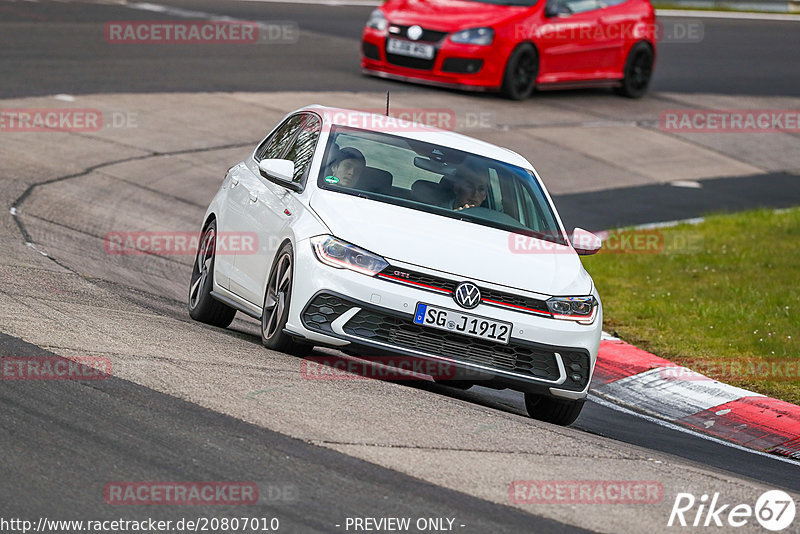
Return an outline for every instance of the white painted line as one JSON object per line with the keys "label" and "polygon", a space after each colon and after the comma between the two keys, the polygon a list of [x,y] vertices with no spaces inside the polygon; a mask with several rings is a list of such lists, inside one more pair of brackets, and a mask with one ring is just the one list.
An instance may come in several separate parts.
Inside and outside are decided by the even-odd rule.
{"label": "white painted line", "polygon": [[800,207],[789,207],[791,208],[787,208],[775,209],[773,212],[777,214],[789,213],[796,210],[800,209]]}
{"label": "white painted line", "polygon": [[620,339],[602,330],[601,335],[601,341],[621,341]]}
{"label": "white painted line", "polygon": [[625,405],[635,407],[647,413],[654,414],[669,420],[678,420],[726,403],[734,401],[746,396],[763,396],[706,377],[683,367],[660,367],[598,386],[595,391],[610,399],[614,399]]}
{"label": "white painted line", "polygon": [[746,447],[695,431],[685,427],[623,407],[590,393],[588,398],[600,405],[619,412],[638,417],[663,427],[684,433],[739,450],[753,454],[798,466],[800,466],[800,461],[796,461],[792,459],[777,455],[767,453]]}
{"label": "white painted line", "polygon": [[706,18],[746,20],[785,21],[791,21],[800,22],[800,15],[775,13],[760,13],[738,12],[714,11],[688,10],[656,9],[656,15],[662,17]]}
{"label": "white painted line", "polygon": [[[604,120],[586,121],[578,123],[577,126],[582,127],[603,127],[626,126],[631,126],[635,127],[640,124],[636,121],[626,120]],[[548,127],[551,125],[543,125],[543,127]]]}
{"label": "white painted line", "polygon": [[47,253],[41,250],[37,247],[35,243],[30,242],[26,242],[25,244],[43,256],[48,257],[49,257]]}
{"label": "white painted line", "polygon": [[665,228],[677,226],[681,224],[699,224],[705,221],[703,217],[701,217],[686,219],[652,223],[647,223],[635,226],[634,225],[634,229],[644,230]]}
{"label": "white painted line", "polygon": [[206,12],[205,12],[160,5],[158,4],[134,2],[125,2],[124,6],[128,8],[152,12],[167,14],[179,17],[186,18],[206,19],[208,18],[219,17]]}
{"label": "white painted line", "polygon": [[[638,230],[644,230],[665,228],[672,227],[682,224],[699,224],[705,221],[704,217],[693,218],[643,224],[633,226],[632,228]],[[777,214],[789,212],[800,209],[800,207],[793,207],[787,208],[774,209],[773,212]],[[620,231],[625,228],[620,228],[612,231]]]}
{"label": "white painted line", "polygon": [[698,189],[702,188],[702,184],[700,182],[692,180],[678,180],[670,182],[669,181],[669,185],[674,187],[689,188]]}
{"label": "white painted line", "polygon": [[167,8],[164,6],[148,3],[134,3],[126,2],[126,7],[148,11],[157,12],[164,12]]}
{"label": "white painted line", "polygon": [[73,102],[77,99],[73,96],[68,94],[58,94],[54,96],[54,99],[62,101],[71,102]]}

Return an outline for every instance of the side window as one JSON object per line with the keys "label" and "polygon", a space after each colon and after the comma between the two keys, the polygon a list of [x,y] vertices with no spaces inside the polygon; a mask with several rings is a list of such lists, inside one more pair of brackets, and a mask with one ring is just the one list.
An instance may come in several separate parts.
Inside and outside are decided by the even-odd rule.
{"label": "side window", "polygon": [[307,176],[308,171],[315,149],[320,132],[320,121],[316,116],[309,114],[305,114],[302,118],[299,131],[295,140],[285,157],[295,163],[295,171],[293,179],[294,182],[299,182]]}
{"label": "side window", "polygon": [[290,142],[300,126],[303,115],[295,115],[286,120],[257,150],[255,156],[256,161],[260,161],[263,159],[281,158]]}
{"label": "side window", "polygon": [[[552,213],[547,207],[547,202],[542,192],[533,181],[529,184],[519,181],[515,184],[518,186],[518,195],[520,211],[524,224],[528,227],[536,231],[541,231],[548,228],[557,229],[558,225]],[[552,230],[557,234],[558,230]]]}
{"label": "side window", "polygon": [[[546,12],[548,16],[566,16],[579,13],[601,9],[605,7],[606,3],[600,0],[548,0],[546,8]],[[626,0],[618,0],[619,3]]]}
{"label": "side window", "polygon": [[606,5],[598,0],[566,0],[565,4],[569,9],[571,13],[575,14],[590,11],[602,9]]}

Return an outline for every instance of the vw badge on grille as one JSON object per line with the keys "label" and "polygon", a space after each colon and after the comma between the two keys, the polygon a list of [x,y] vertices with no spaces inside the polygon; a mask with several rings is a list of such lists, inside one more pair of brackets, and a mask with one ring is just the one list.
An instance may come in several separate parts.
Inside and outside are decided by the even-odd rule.
{"label": "vw badge on grille", "polygon": [[421,38],[423,31],[421,27],[417,25],[412,25],[414,26],[409,27],[407,31],[407,35],[410,39],[415,41]]}
{"label": "vw badge on grille", "polygon": [[479,288],[474,284],[470,282],[461,282],[455,289],[453,296],[456,303],[460,306],[467,309],[473,309],[481,302],[481,294]]}

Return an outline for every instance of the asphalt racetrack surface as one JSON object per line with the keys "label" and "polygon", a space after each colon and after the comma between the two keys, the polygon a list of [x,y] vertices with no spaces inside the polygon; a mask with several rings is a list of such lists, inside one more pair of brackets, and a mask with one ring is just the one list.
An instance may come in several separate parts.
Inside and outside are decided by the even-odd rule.
{"label": "asphalt racetrack surface", "polygon": [[[111,480],[259,480],[259,503],[247,507],[248,517],[279,518],[281,530],[292,532],[329,532],[346,523],[344,518],[364,515],[381,516],[455,517],[482,531],[517,533],[532,528],[537,532],[561,533],[565,525],[438,487],[372,464],[263,429],[111,376],[108,380],[84,383],[70,381],[6,383],[0,392],[4,487],[1,496],[6,515],[12,509],[17,516],[104,520],[142,518],[141,508],[97,507],[97,497]],[[0,333],[0,355],[51,358],[59,356]],[[191,507],[191,517],[241,517],[241,509],[229,504],[221,513],[217,506]],[[188,516],[186,506],[160,506],[148,517],[176,522]],[[11,480],[16,488],[8,492]]]}
{"label": "asphalt racetrack surface", "polygon": [[[373,7],[336,6],[227,0],[173,0],[149,3],[179,10],[172,13],[127,7],[117,3],[0,1],[0,97],[40,95],[57,93],[255,91],[378,91],[424,91],[415,85],[382,81],[361,75],[358,60],[362,27]],[[694,39],[680,40],[680,30],[673,30],[674,39],[660,42],[652,91],[754,95],[800,95],[800,35],[794,22],[700,19],[665,18],[667,28],[685,28]],[[251,21],[295,24],[303,35],[293,44],[173,46],[104,46],[103,26],[108,21],[129,20],[197,19],[215,15]],[[145,2],[127,2],[130,7]]]}
{"label": "asphalt racetrack surface", "polygon": [[[120,375],[101,381],[1,382],[0,397],[0,517],[77,519],[223,517],[280,517],[282,532],[345,532],[346,517],[456,517],[455,532],[651,531],[665,525],[676,491],[728,491],[729,501],[754,499],[766,488],[800,492],[799,464],[711,440],[589,399],[577,423],[565,430],[527,418],[521,393],[475,387],[465,392],[428,382],[399,384],[369,380],[346,387],[296,380],[298,359],[264,350],[253,322],[241,317],[226,331],[190,322],[182,302],[192,258],[131,258],[119,263],[92,253],[109,220],[117,224],[197,223],[217,183],[199,181],[182,190],[171,181],[141,171],[141,183],[125,182],[126,165],[160,158],[172,165],[186,154],[159,147],[62,137],[21,157],[17,140],[6,142],[0,133],[0,159],[13,152],[15,160],[2,163],[3,204],[21,211],[2,220],[2,246],[0,356],[52,357],[103,349],[120,364]],[[357,61],[361,28],[372,7],[234,1],[174,0],[147,6],[108,2],[0,1],[0,99],[56,95],[155,94],[253,92],[398,92],[412,98],[465,98],[463,93],[363,77]],[[695,43],[662,43],[652,93],[730,95],[740,99],[800,97],[800,23],[687,18],[702,23],[703,39]],[[658,182],[570,191],[553,195],[566,225],[596,230],[700,216],[711,211],[800,205],[797,168],[762,168],[765,172],[712,177],[695,189]],[[295,44],[172,46],[106,45],[102,30],[108,20],[202,18],[212,16],[297,24],[301,37]],[[663,479],[665,498],[656,508],[601,506],[514,506],[507,497],[508,481],[518,479],[610,479]],[[251,480],[260,484],[260,502],[250,507],[108,506],[102,492],[110,481],[130,481]],[[256,140],[246,134],[218,148],[187,144],[216,179]],[[553,93],[543,97],[569,113],[573,98],[600,108],[622,104],[604,89]],[[493,95],[469,94],[477,108],[500,109]],[[55,189],[29,188],[48,179]],[[161,287],[147,287],[147,280],[167,280]],[[106,162],[126,159],[118,168]]]}

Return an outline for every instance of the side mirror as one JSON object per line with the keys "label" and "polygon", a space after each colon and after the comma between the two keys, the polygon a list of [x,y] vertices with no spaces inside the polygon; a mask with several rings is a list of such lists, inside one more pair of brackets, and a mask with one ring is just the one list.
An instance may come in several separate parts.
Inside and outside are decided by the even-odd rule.
{"label": "side mirror", "polygon": [[280,185],[296,191],[300,189],[300,184],[293,182],[295,168],[294,164],[291,160],[281,159],[262,159],[258,165],[260,173],[263,177]]}
{"label": "side mirror", "polygon": [[580,228],[575,228],[572,235],[571,241],[574,248],[579,255],[591,255],[597,253],[602,246],[602,241],[600,237],[592,233]]}

